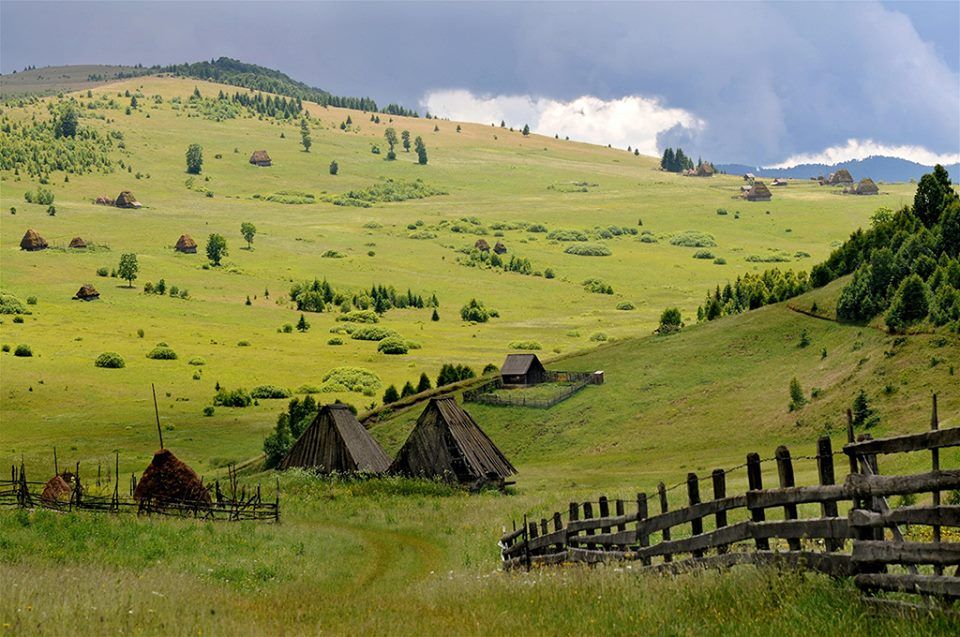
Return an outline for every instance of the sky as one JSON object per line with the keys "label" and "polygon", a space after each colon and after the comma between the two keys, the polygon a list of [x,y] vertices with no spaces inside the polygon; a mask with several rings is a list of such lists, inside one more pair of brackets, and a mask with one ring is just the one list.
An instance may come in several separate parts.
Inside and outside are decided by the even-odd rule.
{"label": "sky", "polygon": [[532,127],[535,132],[658,154],[667,146],[682,146],[687,154],[717,162],[772,166],[821,161],[829,163],[883,153],[928,164],[960,162],[960,2],[640,2],[636,3],[404,2],[57,2],[0,0],[0,71],[6,74],[29,65],[95,64],[171,64],[226,56],[278,69],[297,79],[337,94],[374,97],[380,104],[396,102],[451,119]]}

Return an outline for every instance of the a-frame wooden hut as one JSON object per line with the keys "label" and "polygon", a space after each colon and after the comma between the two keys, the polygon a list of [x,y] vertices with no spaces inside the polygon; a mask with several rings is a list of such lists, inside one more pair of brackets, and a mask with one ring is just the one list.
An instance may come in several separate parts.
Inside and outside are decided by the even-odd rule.
{"label": "a-frame wooden hut", "polygon": [[500,371],[502,381],[504,386],[529,386],[545,382],[547,378],[546,371],[536,354],[508,354]]}
{"label": "a-frame wooden hut", "polygon": [[329,404],[321,409],[312,423],[302,434],[281,462],[280,469],[295,467],[311,469],[323,473],[384,473],[390,465],[390,459],[358,420],[347,405]]}
{"label": "a-frame wooden hut", "polygon": [[416,425],[390,467],[391,473],[417,477],[439,478],[456,481],[473,489],[487,485],[502,487],[506,479],[516,473],[516,469],[464,409],[451,397],[431,398]]}

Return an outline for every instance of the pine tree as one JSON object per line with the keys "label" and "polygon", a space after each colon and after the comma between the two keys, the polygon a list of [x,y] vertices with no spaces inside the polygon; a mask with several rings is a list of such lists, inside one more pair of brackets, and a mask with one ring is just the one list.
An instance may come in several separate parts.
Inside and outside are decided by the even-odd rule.
{"label": "pine tree", "polygon": [[421,374],[417,388],[417,392],[423,392],[431,389],[431,383],[429,378],[426,373],[421,373]]}
{"label": "pine tree", "polygon": [[404,385],[401,391],[401,399],[415,394],[416,390],[410,381],[407,381]]}
{"label": "pine tree", "polygon": [[438,312],[436,308],[435,307],[432,313],[431,320],[435,322],[439,321],[440,319]]}
{"label": "pine tree", "polygon": [[402,143],[403,149],[404,147],[405,152],[409,152],[411,147],[410,136],[410,132],[407,130],[403,130],[401,134]]}
{"label": "pine tree", "polygon": [[312,144],[312,139],[311,139],[309,126],[306,119],[302,118],[300,126],[301,140],[301,144],[303,145],[305,152],[310,152],[310,148]]}
{"label": "pine tree", "polygon": [[400,397],[395,386],[391,384],[385,391],[382,399],[384,404],[390,404],[398,401]]}
{"label": "pine tree", "polygon": [[529,126],[525,124],[522,130],[522,135],[525,136],[529,136],[530,132]]}
{"label": "pine tree", "polygon": [[421,165],[425,165],[428,163],[427,152],[426,147],[421,137],[418,136],[415,140],[415,150],[418,156],[418,163]]}
{"label": "pine tree", "polygon": [[334,160],[330,163],[329,169],[329,173],[334,176],[338,174],[339,167],[337,162],[338,161]]}
{"label": "pine tree", "polygon": [[310,324],[305,318],[304,314],[301,313],[299,320],[296,327],[302,334],[310,329]]}

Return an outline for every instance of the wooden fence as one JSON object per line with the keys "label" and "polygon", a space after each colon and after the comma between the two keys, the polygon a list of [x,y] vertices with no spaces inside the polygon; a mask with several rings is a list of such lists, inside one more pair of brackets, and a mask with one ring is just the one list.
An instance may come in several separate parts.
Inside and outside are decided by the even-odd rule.
{"label": "wooden fence", "polygon": [[[655,494],[639,494],[630,500],[601,498],[596,502],[571,502],[567,511],[537,520],[526,518],[500,538],[499,545],[505,570],[569,562],[592,563],[625,560],[639,561],[643,570],[674,572],[694,567],[773,563],[801,566],[836,576],[852,576],[857,586],[865,592],[887,591],[960,599],[960,542],[942,540],[942,527],[960,527],[960,505],[941,503],[941,492],[960,489],[960,470],[940,468],[940,449],[960,445],[960,427],[939,430],[935,395],[931,431],[876,440],[864,434],[856,442],[848,413],[847,443],[840,452],[834,452],[828,435],[818,439],[815,455],[796,459],[816,462],[819,485],[797,487],[794,476],[794,459],[785,445],[777,448],[773,458],[763,461],[757,453],[748,454],[745,463],[733,469],[715,469],[708,478],[713,497],[702,498],[701,478],[693,473],[669,490],[661,481]],[[880,475],[879,456],[912,452],[930,453],[931,471],[910,475]],[[891,496],[924,496],[932,493],[932,502],[890,509],[886,499]],[[745,469],[748,491],[729,496],[726,489],[728,475]],[[850,472],[840,484],[835,479],[835,459],[844,455]],[[776,466],[776,488],[765,488],[763,468],[768,462]],[[685,487],[684,505],[670,509],[669,492]],[[900,530],[901,524],[913,529],[908,542]],[[874,598],[877,603],[898,603]]]}
{"label": "wooden fence", "polygon": [[538,408],[549,408],[569,398],[587,386],[595,383],[595,375],[589,372],[547,371],[546,382],[570,383],[569,386],[559,389],[551,396],[544,398],[532,398],[524,395],[521,388],[516,395],[498,395],[491,392],[503,388],[502,378],[498,377],[463,393],[463,402],[471,402],[484,404],[516,406]]}
{"label": "wooden fence", "polygon": [[19,467],[12,466],[9,480],[0,481],[0,507],[31,508],[40,508],[58,511],[80,511],[110,513],[130,513],[194,518],[219,521],[239,521],[246,520],[279,522],[280,515],[279,480],[276,487],[274,500],[263,499],[261,484],[248,492],[246,487],[238,485],[235,471],[231,470],[226,491],[222,490],[218,480],[207,488],[211,495],[211,502],[178,500],[159,503],[133,500],[133,494],[137,485],[135,476],[131,476],[129,496],[120,496],[119,479],[114,482],[112,495],[107,496],[90,494],[81,481],[78,463],[70,485],[70,494],[56,498],[43,496],[44,482],[28,480],[25,467],[22,462]]}

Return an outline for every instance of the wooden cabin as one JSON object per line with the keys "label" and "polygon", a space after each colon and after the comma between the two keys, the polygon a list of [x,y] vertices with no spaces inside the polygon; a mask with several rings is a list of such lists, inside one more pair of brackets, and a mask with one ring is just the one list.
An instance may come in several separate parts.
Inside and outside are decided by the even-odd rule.
{"label": "wooden cabin", "polygon": [[545,382],[548,374],[536,354],[528,354],[508,354],[500,371],[503,385],[507,387],[520,387],[529,386]]}
{"label": "wooden cabin", "polygon": [[321,473],[383,473],[389,468],[390,459],[359,421],[346,404],[330,404],[322,407],[314,420],[301,435],[280,464],[281,469],[296,467],[315,470]]}

